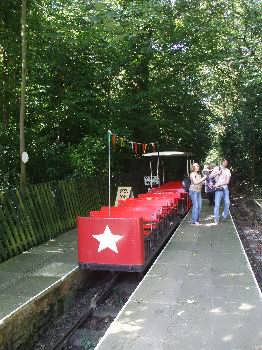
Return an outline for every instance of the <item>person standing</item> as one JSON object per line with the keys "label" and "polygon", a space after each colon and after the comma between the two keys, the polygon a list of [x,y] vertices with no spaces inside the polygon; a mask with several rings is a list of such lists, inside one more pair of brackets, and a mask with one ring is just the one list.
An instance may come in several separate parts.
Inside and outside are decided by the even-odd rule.
{"label": "person standing", "polygon": [[210,178],[209,176],[214,168],[214,165],[208,164],[207,163],[204,167],[203,171],[203,175],[206,175],[207,177],[205,181],[205,192],[207,196],[209,202],[209,206],[214,206],[214,191],[215,191],[214,187],[215,183],[215,179],[214,178]]}
{"label": "person standing", "polygon": [[214,218],[214,223],[217,224],[219,223],[220,215],[220,207],[222,199],[224,200],[224,208],[222,214],[222,221],[225,221],[227,219],[229,212],[230,203],[229,192],[228,186],[230,181],[231,176],[231,172],[228,168],[229,163],[227,159],[223,159],[221,166],[217,167],[216,166],[210,175],[210,178],[214,178],[216,182],[215,183],[215,195]]}
{"label": "person standing", "polygon": [[195,225],[199,225],[199,222],[202,205],[202,200],[201,191],[204,180],[205,182],[206,176],[202,177],[199,173],[200,169],[200,167],[198,163],[194,163],[192,166],[192,170],[190,174],[190,179],[191,183],[189,189],[189,194],[192,201],[192,221],[191,223]]}

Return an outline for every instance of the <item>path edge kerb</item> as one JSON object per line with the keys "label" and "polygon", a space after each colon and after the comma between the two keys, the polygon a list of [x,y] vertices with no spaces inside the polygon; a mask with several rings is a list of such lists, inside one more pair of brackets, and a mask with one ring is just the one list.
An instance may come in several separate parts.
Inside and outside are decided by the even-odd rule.
{"label": "path edge kerb", "polygon": [[261,299],[262,302],[262,292],[260,288],[256,278],[249,259],[245,250],[244,246],[242,242],[235,224],[234,220],[232,216],[231,211],[230,212],[230,216],[233,224],[234,230],[235,233],[239,241],[241,248],[242,251],[245,257],[247,264],[248,268],[250,271],[257,289],[258,291],[259,296]]}
{"label": "path edge kerb", "polygon": [[45,289],[18,307],[0,320],[0,350],[11,350],[21,349],[21,346],[30,349],[38,339],[40,332],[53,321],[68,309],[69,309],[74,299],[74,296],[79,289],[87,283],[90,273],[80,270],[77,265],[74,268]]}

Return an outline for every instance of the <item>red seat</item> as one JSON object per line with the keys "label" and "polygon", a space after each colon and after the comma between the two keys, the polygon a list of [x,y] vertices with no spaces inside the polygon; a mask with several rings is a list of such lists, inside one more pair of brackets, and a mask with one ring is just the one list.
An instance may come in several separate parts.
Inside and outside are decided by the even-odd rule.
{"label": "red seat", "polygon": [[126,207],[111,207],[109,213],[109,207],[102,207],[100,211],[91,211],[90,213],[90,217],[95,217],[108,218],[112,217],[117,218],[127,218],[131,217],[138,218],[142,218],[143,220],[144,234],[147,235],[151,233],[154,228],[156,228],[156,227],[160,220],[159,211],[155,209],[149,208]]}

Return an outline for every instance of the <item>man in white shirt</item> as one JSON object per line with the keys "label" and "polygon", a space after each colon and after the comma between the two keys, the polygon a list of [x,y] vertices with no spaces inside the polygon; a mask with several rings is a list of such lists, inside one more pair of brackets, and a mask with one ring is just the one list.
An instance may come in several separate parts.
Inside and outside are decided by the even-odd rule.
{"label": "man in white shirt", "polygon": [[224,159],[222,162],[221,166],[217,167],[215,167],[210,175],[211,178],[215,178],[216,183],[215,186],[215,195],[214,218],[214,224],[218,224],[220,216],[220,208],[222,197],[224,201],[224,209],[222,213],[222,221],[226,220],[227,217],[229,213],[230,202],[228,185],[230,181],[231,176],[231,172],[228,168],[228,160]]}

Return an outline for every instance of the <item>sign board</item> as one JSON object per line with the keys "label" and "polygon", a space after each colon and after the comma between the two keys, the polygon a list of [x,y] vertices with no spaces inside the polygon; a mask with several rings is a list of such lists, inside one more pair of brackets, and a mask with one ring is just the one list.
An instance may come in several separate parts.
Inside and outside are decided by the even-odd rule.
{"label": "sign board", "polygon": [[151,186],[151,180],[152,182],[152,186],[155,185],[159,185],[160,183],[159,176],[145,176],[144,178],[144,182],[145,186]]}
{"label": "sign board", "polygon": [[21,158],[23,163],[26,164],[28,162],[29,158],[28,153],[26,152],[22,152]]}
{"label": "sign board", "polygon": [[117,195],[116,197],[115,206],[119,205],[118,204],[119,199],[120,200],[124,200],[128,198],[132,198],[134,197],[132,189],[132,187],[118,187]]}

